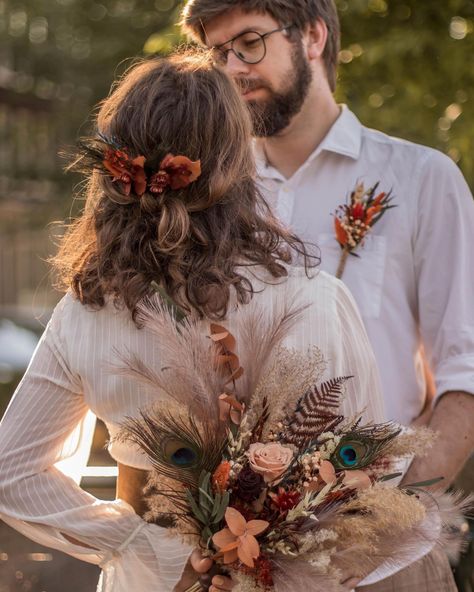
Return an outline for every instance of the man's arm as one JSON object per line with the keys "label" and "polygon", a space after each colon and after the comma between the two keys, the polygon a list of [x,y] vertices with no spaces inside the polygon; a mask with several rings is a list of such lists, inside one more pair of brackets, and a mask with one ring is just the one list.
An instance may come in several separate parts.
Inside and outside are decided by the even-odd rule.
{"label": "man's arm", "polygon": [[434,446],[426,457],[415,458],[403,480],[404,484],[415,483],[432,479],[438,477],[444,477],[443,481],[432,487],[437,488],[448,488],[462,468],[474,449],[474,431],[473,427],[474,411],[474,395],[464,392],[449,392],[440,397],[434,409],[428,426],[439,434]]}

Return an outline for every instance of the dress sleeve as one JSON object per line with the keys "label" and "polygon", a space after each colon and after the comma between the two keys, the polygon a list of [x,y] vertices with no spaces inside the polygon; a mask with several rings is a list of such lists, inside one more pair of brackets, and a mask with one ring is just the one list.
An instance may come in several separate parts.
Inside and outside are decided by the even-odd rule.
{"label": "dress sleeve", "polygon": [[[180,578],[191,551],[190,547],[171,537],[165,529],[145,522],[123,501],[101,501],[82,490],[72,480],[53,466],[68,455],[66,444],[68,437],[89,411],[83,397],[80,378],[71,372],[64,356],[65,351],[58,332],[61,310],[59,305],[46,329],[29,366],[0,424],[0,518],[33,540],[103,567],[109,578],[121,578],[121,584],[113,584],[113,590],[127,590],[126,580],[135,574],[128,589],[140,592],[146,590],[138,582],[156,582],[158,590],[171,591]],[[86,545],[74,544],[68,541],[64,534]]]}
{"label": "dress sleeve", "polygon": [[380,378],[375,356],[355,301],[350,292],[343,282],[337,280],[336,303],[337,317],[335,327],[339,327],[338,335],[341,366],[340,372],[354,377],[347,384],[346,394],[342,408],[346,417],[362,413],[365,422],[384,422],[386,418]]}
{"label": "dress sleeve", "polygon": [[418,303],[420,330],[428,360],[435,376],[437,398],[449,391],[463,391],[474,394],[474,262],[472,242],[472,234],[474,226],[474,199],[458,167],[446,155],[433,151],[420,172],[419,191],[416,218],[417,225],[414,231],[414,259],[418,290]]}

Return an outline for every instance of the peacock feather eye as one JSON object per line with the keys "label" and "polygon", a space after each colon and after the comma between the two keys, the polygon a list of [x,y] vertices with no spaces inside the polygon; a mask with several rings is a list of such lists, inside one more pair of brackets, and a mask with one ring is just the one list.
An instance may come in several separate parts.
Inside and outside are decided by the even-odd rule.
{"label": "peacock feather eye", "polygon": [[343,463],[344,463],[348,466],[353,466],[357,464],[357,452],[356,448],[352,445],[347,445],[341,448],[339,455]]}
{"label": "peacock feather eye", "polygon": [[164,446],[164,455],[166,460],[173,466],[183,468],[193,468],[199,461],[199,457],[198,453],[194,448],[190,447],[188,442],[173,439],[169,439]]}
{"label": "peacock feather eye", "polygon": [[347,469],[358,469],[364,466],[367,466],[367,460],[371,455],[371,447],[369,442],[353,438],[352,440],[343,439],[331,457],[331,462],[335,468],[340,470]]}

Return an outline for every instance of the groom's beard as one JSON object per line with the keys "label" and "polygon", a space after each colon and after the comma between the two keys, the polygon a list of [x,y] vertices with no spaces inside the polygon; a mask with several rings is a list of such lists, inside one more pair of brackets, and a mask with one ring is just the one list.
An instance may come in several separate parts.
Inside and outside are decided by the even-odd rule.
{"label": "groom's beard", "polygon": [[277,92],[265,81],[258,79],[240,79],[236,81],[241,88],[247,91],[259,88],[265,88],[271,97],[264,101],[255,101],[249,100],[247,104],[252,117],[254,135],[258,137],[269,137],[277,134],[287,127],[295,115],[299,113],[308,94],[310,85],[312,81],[312,74],[309,64],[304,55],[301,47],[297,44],[292,59],[293,66],[289,82],[284,90]]}

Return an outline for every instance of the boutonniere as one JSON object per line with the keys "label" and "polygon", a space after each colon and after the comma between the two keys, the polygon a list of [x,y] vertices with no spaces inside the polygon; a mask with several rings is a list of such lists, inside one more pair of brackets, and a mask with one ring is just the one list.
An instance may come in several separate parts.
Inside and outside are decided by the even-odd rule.
{"label": "boutonniere", "polygon": [[351,193],[347,204],[339,206],[335,212],[334,225],[336,238],[342,250],[336,276],[339,280],[343,275],[346,263],[349,255],[360,257],[355,251],[359,245],[363,244],[365,238],[370,229],[379,221],[386,211],[396,206],[392,204],[392,191],[377,193],[379,182],[367,190],[361,181]]}

